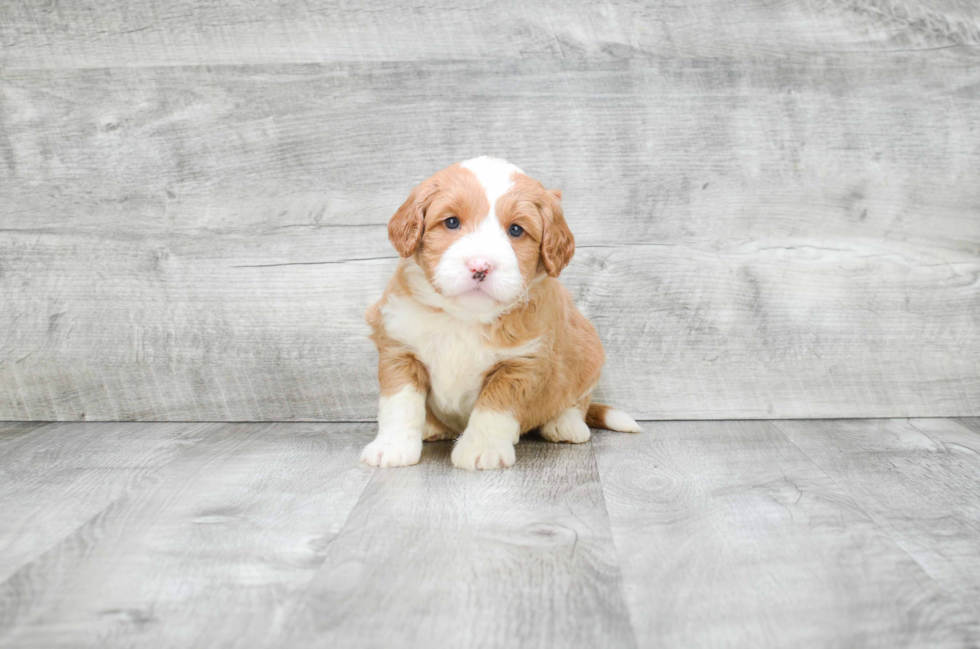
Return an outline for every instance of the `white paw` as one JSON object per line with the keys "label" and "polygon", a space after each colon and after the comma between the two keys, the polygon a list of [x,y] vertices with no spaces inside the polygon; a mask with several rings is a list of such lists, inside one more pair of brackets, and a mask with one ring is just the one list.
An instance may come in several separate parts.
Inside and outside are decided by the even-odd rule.
{"label": "white paw", "polygon": [[365,447],[361,454],[360,461],[368,465],[386,468],[390,467],[407,466],[418,464],[422,448],[422,439],[376,439]]}
{"label": "white paw", "polygon": [[514,445],[507,440],[502,438],[477,434],[465,434],[459,438],[452,451],[451,458],[453,465],[459,468],[470,470],[486,470],[510,467],[515,463],[516,457]]}
{"label": "white paw", "polygon": [[570,408],[556,419],[546,424],[540,428],[540,434],[545,440],[553,442],[583,443],[588,441],[591,436],[591,431],[584,421],[581,412],[574,408]]}

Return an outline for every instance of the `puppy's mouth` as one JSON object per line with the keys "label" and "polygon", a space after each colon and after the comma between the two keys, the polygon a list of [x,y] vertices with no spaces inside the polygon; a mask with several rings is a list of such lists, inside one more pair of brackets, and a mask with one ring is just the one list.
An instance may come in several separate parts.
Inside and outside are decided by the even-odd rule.
{"label": "puppy's mouth", "polygon": [[484,285],[481,283],[473,287],[458,294],[453,297],[462,298],[479,298],[491,300],[495,302],[499,302],[499,300],[486,290]]}

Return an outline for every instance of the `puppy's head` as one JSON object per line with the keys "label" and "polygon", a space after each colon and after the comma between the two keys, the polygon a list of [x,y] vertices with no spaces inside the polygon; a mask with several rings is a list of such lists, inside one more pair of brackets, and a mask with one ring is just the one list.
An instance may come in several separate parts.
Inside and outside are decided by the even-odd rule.
{"label": "puppy's head", "polygon": [[480,157],[450,166],[418,185],[389,221],[389,238],[402,257],[414,256],[435,291],[465,307],[479,309],[513,303],[525,295],[528,285],[541,273],[557,277],[574,255],[574,239],[564,219],[558,190],[549,191],[515,166],[501,159]]}

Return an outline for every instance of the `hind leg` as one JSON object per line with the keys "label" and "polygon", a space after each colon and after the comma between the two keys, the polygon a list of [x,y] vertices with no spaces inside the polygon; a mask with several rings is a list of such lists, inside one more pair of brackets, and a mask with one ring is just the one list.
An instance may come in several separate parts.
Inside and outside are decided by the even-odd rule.
{"label": "hind leg", "polygon": [[591,434],[589,427],[585,424],[583,411],[577,407],[573,407],[566,410],[555,419],[542,426],[540,430],[541,436],[548,441],[555,442],[582,443],[589,441]]}
{"label": "hind leg", "polygon": [[429,442],[455,439],[459,434],[448,427],[444,424],[432,413],[431,409],[426,407],[426,419],[423,430],[423,440]]}

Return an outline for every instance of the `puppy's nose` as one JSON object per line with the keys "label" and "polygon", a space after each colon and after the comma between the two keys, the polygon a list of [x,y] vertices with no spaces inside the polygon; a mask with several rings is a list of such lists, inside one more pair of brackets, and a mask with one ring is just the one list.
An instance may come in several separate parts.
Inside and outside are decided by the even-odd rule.
{"label": "puppy's nose", "polygon": [[491,271],[493,267],[491,263],[485,259],[481,258],[475,258],[467,261],[466,265],[472,274],[472,278],[482,282]]}

